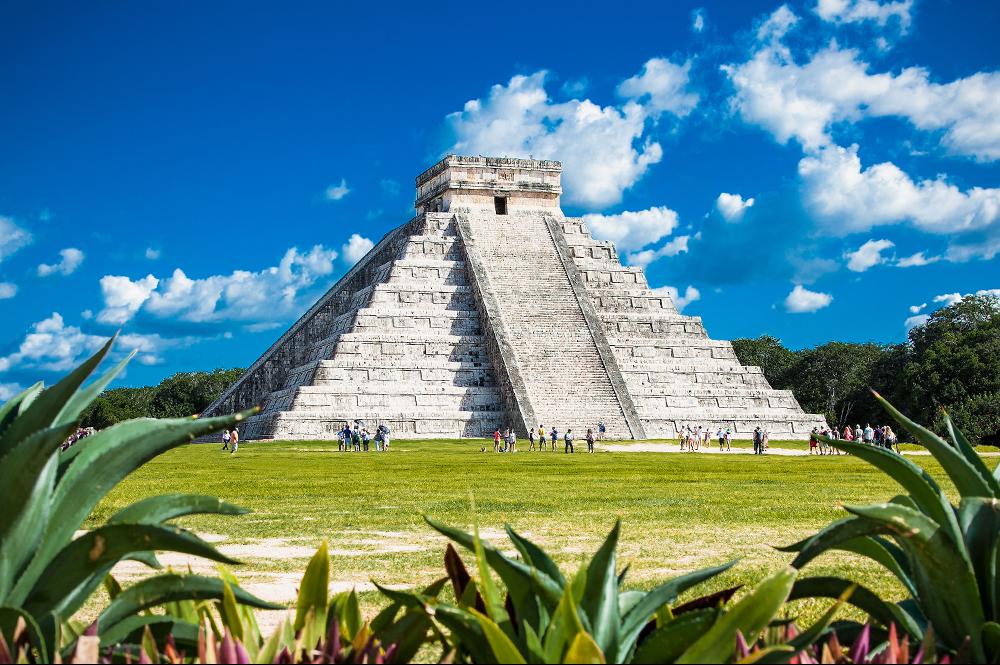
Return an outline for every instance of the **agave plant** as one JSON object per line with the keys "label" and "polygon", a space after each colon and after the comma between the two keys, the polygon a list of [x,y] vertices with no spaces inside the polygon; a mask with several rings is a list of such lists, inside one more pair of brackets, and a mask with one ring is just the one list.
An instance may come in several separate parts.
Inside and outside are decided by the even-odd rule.
{"label": "agave plant", "polygon": [[[909,597],[898,603],[887,602],[865,588],[857,588],[850,601],[885,626],[896,623],[919,643],[924,640],[931,625],[935,639],[947,650],[966,653],[974,662],[996,662],[1000,657],[1000,527],[1000,466],[991,471],[947,415],[942,416],[950,441],[946,441],[906,417],[876,393],[876,398],[907,431],[934,456],[955,488],[959,500],[956,506],[927,472],[913,462],[886,449],[839,440],[828,440],[831,445],[853,454],[883,471],[908,492],[885,503],[866,506],[844,506],[850,516],[833,523],[813,536],[783,549],[798,553],[791,566],[799,569],[828,550],[845,550],[870,558],[900,581]],[[791,597],[838,595],[851,582],[837,577],[802,579],[796,586]]]}
{"label": "agave plant", "polygon": [[[10,649],[31,645],[27,655],[44,663],[54,656],[61,643],[77,637],[71,633],[60,639],[68,620],[104,580],[117,562],[130,558],[159,569],[155,550],[185,553],[227,563],[235,563],[192,533],[166,523],[171,519],[195,513],[240,514],[243,510],[211,497],[174,494],[149,498],[122,509],[98,528],[76,535],[98,502],[131,472],[157,455],[199,437],[234,425],[251,412],[210,419],[140,419],[124,422],[83,439],[63,452],[60,445],[75,431],[83,411],[130,360],[131,355],[85,387],[84,383],[109,352],[113,339],[87,361],[51,388],[36,384],[0,406],[0,497],[4,513],[0,526],[0,640]],[[149,608],[186,599],[224,599],[227,583],[220,579],[169,573],[146,579],[117,594],[96,622],[100,634],[128,635],[145,625],[172,620],[146,614]],[[273,607],[236,587],[229,590],[238,603],[260,607]]]}
{"label": "agave plant", "polygon": [[[371,624],[378,633],[403,610],[405,620],[421,627],[420,631],[441,645],[443,659],[481,663],[570,663],[601,662],[670,663],[729,662],[735,659],[737,640],[747,635],[753,642],[781,610],[792,589],[797,573],[792,567],[777,572],[736,603],[725,606],[739,587],[712,594],[676,607],[670,607],[682,593],[728,570],[734,562],[677,577],[647,592],[622,589],[627,570],[618,571],[616,555],[621,524],[616,524],[596,554],[568,580],[546,552],[508,526],[505,531],[520,556],[514,559],[481,540],[476,529],[472,534],[426,519],[429,525],[475,555],[479,581],[473,580],[457,552],[449,545],[445,560],[448,576],[419,594],[378,587],[393,602]],[[766,645],[769,653],[794,655],[821,637],[850,589],[821,621],[788,643]],[[441,599],[439,594],[450,579],[456,601],[452,603]],[[493,577],[494,572],[507,588],[505,597]]]}

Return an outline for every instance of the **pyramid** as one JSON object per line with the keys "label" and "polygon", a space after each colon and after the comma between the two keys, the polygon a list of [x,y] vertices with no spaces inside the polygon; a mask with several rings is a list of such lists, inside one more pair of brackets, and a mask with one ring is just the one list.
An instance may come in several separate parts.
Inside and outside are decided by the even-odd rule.
{"label": "pyramid", "polygon": [[756,426],[766,427],[773,438],[806,438],[813,427],[826,426],[822,416],[804,413],[790,392],[771,388],[758,367],[742,366],[729,342],[709,338],[699,317],[681,315],[668,296],[649,289],[642,268],[621,265],[613,243],[593,239],[583,220],[565,217],[559,207],[561,166],[557,161],[449,156],[417,177],[416,217],[389,232],[205,411],[210,416],[262,404],[262,411],[244,424],[243,439],[332,439],[345,423],[388,424],[395,438],[487,437],[497,428],[513,427],[522,434],[541,425],[583,434],[603,420],[611,439],[672,438],[685,425],[730,428],[738,438],[748,438]]}

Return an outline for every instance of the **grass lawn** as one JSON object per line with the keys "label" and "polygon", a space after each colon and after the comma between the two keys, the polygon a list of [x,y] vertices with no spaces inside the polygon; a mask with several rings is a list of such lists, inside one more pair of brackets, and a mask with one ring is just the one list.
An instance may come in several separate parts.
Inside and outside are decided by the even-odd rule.
{"label": "grass lawn", "polygon": [[[484,536],[498,544],[506,522],[548,549],[565,569],[574,569],[584,555],[595,551],[617,518],[623,519],[620,560],[631,564],[629,584],[644,588],[677,574],[739,558],[740,564],[700,592],[735,584],[753,584],[769,572],[789,562],[792,557],[769,547],[796,541],[845,514],[838,506],[886,500],[899,491],[893,482],[856,458],[603,452],[568,456],[558,452],[505,454],[481,453],[479,441],[396,441],[390,453],[337,453],[336,443],[280,442],[242,444],[236,457],[220,451],[218,445],[190,445],[161,456],[140,469],[100,504],[90,522],[95,526],[126,504],[151,495],[179,491],[217,496],[254,511],[239,517],[200,516],[182,520],[180,524],[219,541],[218,545],[246,563],[235,570],[248,587],[274,599],[290,600],[310,553],[325,538],[333,553],[332,577],[338,589],[357,587],[369,612],[379,601],[368,580],[409,586],[431,582],[442,575],[444,540],[422,522],[421,512],[452,525],[472,526],[471,498]],[[846,554],[826,555],[807,568],[808,575],[855,573],[874,590],[899,595],[900,589],[865,560]],[[912,458],[940,479],[940,469],[929,457]],[[815,618],[827,603],[801,606],[806,615]],[[83,614],[94,612],[104,601],[95,597]]]}

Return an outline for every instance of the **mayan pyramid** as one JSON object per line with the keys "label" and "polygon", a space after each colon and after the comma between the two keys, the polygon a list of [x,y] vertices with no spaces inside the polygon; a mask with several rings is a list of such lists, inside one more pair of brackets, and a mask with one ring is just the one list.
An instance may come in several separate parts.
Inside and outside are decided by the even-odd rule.
{"label": "mayan pyramid", "polygon": [[804,438],[823,417],[804,413],[790,392],[771,389],[759,368],[740,365],[729,342],[710,339],[699,317],[681,315],[668,297],[650,291],[641,268],[621,265],[613,243],[593,239],[582,220],[565,217],[560,208],[560,162],[521,159],[449,156],[416,178],[416,217],[390,232],[287,331],[205,413],[215,415],[262,404],[262,413],[246,421],[244,439],[331,439],[346,423],[387,424],[396,438],[479,437],[509,426],[522,433],[541,424],[572,429],[580,436],[604,419],[610,438],[672,438],[683,424],[731,427],[737,437],[746,438],[760,424],[776,438]]}

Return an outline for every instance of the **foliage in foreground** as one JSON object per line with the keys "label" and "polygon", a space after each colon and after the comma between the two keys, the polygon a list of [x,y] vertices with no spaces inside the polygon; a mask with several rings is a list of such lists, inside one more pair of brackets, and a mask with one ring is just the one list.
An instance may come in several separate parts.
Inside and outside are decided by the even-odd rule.
{"label": "foliage in foreground", "polygon": [[[948,442],[904,416],[878,394],[876,398],[911,435],[931,452],[955,487],[960,501],[954,506],[938,484],[918,465],[885,449],[841,440],[829,440],[830,444],[857,456],[885,472],[907,492],[883,504],[844,507],[851,515],[828,526],[815,535],[786,549],[798,553],[791,566],[801,568],[826,551],[840,549],[867,557],[898,579],[910,596],[900,603],[888,603],[862,587],[852,595],[851,602],[883,622],[895,622],[917,641],[936,639],[944,650],[967,652],[975,663],[1000,661],[1000,574],[1000,464],[992,473],[946,412],[941,418],[950,438]],[[851,582],[836,578],[812,578],[802,595],[822,596],[837,595]]]}
{"label": "foliage in foreground", "polygon": [[[109,351],[113,339],[89,360],[49,389],[38,383],[0,406],[0,484],[4,514],[0,526],[0,634],[12,637],[19,626],[41,662],[55,656],[60,643],[74,637],[68,622],[119,561],[131,559],[159,569],[155,551],[171,551],[200,556],[220,562],[235,563],[192,533],[165,523],[170,519],[196,513],[240,514],[241,510],[212,497],[175,494],[148,498],[121,510],[100,527],[78,536],[77,532],[98,502],[131,472],[155,456],[191,441],[194,437],[232,426],[247,414],[211,419],[132,420],[103,430],[60,453],[60,445],[77,428],[83,411],[124,367],[131,356],[85,387],[84,383]],[[96,626],[102,634],[118,634],[149,622],[145,609],[185,598],[223,598],[224,582],[218,579],[168,573],[141,581],[116,597],[100,616]],[[243,604],[265,607],[271,606],[238,589],[234,592]]]}

